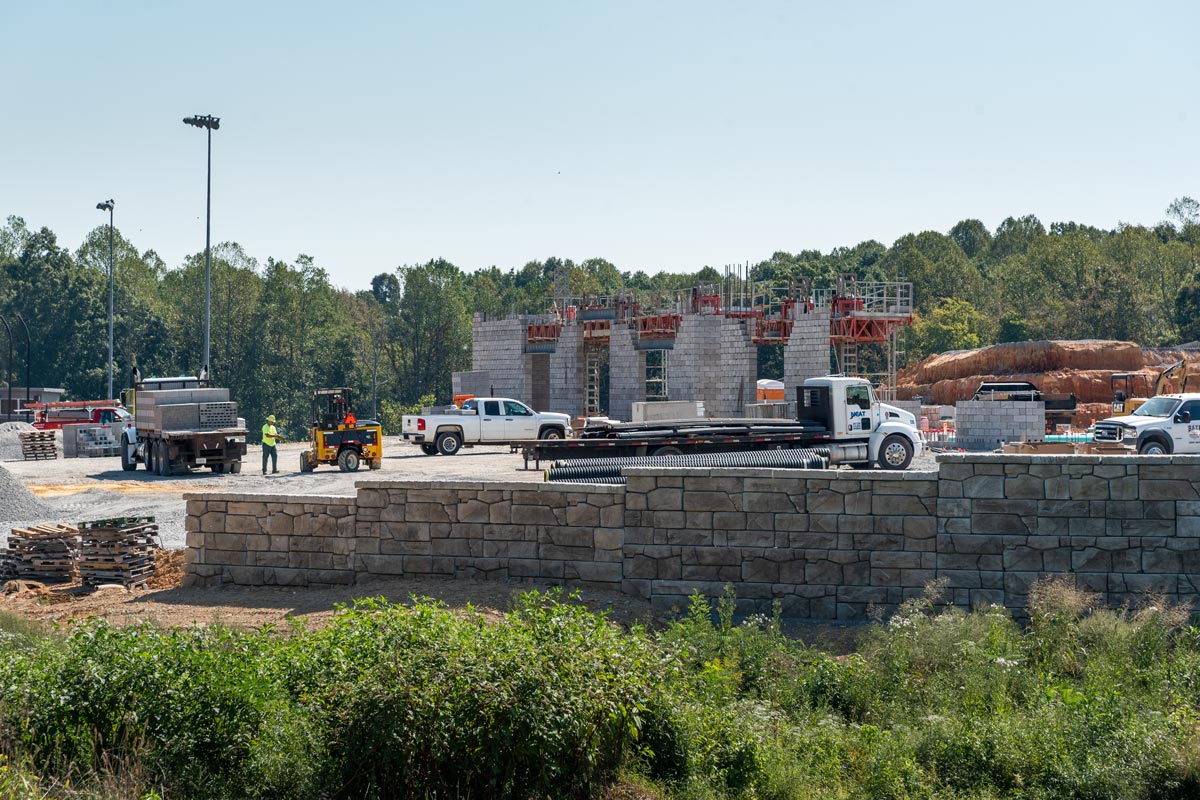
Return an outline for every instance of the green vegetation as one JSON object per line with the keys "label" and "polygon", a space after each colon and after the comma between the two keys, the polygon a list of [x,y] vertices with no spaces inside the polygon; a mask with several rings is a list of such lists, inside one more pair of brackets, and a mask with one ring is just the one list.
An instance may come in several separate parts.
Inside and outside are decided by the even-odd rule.
{"label": "green vegetation", "polygon": [[773,798],[1169,798],[1200,794],[1200,632],[1181,609],[1150,605],[1139,610],[1097,610],[1086,596],[1060,582],[1046,581],[1032,591],[1028,623],[1020,626],[999,606],[969,612],[937,606],[932,590],[865,632],[853,654],[836,657],[784,637],[777,619],[734,620],[732,596],[716,607],[697,597],[686,615],[661,631],[623,630],[554,593],[522,595],[509,615],[496,623],[420,601],[410,608],[360,600],[323,629],[257,630],[114,628],[102,622],[83,623],[63,636],[26,631],[3,641],[0,727],[8,755],[0,763],[0,797],[280,798],[540,797]]}
{"label": "green vegetation", "polygon": [[[230,389],[250,424],[273,412],[295,437],[307,421],[309,392],[319,384],[355,386],[361,412],[376,412],[391,430],[402,409],[430,396],[449,401],[451,372],[471,366],[471,313],[546,312],[556,275],[565,268],[572,296],[611,294],[626,288],[646,293],[686,289],[721,277],[711,266],[689,274],[626,272],[600,257],[578,263],[553,257],[508,270],[493,266],[468,272],[442,259],[378,275],[360,292],[335,287],[328,270],[302,254],[290,263],[271,258],[262,264],[234,242],[213,247],[212,375]],[[959,222],[946,234],[929,231],[901,236],[890,248],[876,241],[822,251],[777,252],[750,269],[752,279],[784,287],[792,278],[831,288],[842,273],[867,281],[912,280],[918,315],[907,348],[910,362],[932,352],[1033,338],[1122,338],[1148,345],[1174,344],[1200,336],[1200,205],[1185,196],[1167,207],[1168,220],[1151,227],[1124,224],[1110,231],[1072,222],[1044,225],[1035,216],[1008,217],[992,232],[974,218]],[[96,399],[106,388],[108,230],[97,226],[74,253],[61,246],[50,229],[33,230],[13,215],[0,230],[0,314],[12,320],[18,311],[29,324],[34,350],[33,385],[64,386],[75,399]],[[199,372],[203,310],[204,256],[198,252],[171,268],[152,250],[140,251],[118,231],[115,237],[116,288],[115,353],[118,383],[124,386],[135,364],[145,376]],[[779,348],[761,348],[760,371],[764,377],[782,377]],[[24,382],[20,327],[12,383]],[[377,409],[371,403],[372,385],[377,386]]]}

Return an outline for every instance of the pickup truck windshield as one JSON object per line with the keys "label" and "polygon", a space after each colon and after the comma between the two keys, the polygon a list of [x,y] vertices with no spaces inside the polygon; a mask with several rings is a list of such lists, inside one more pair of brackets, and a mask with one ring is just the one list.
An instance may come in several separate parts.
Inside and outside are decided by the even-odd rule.
{"label": "pickup truck windshield", "polygon": [[1152,417],[1170,417],[1178,405],[1180,401],[1176,399],[1164,397],[1157,397],[1149,400],[1132,413],[1135,416]]}

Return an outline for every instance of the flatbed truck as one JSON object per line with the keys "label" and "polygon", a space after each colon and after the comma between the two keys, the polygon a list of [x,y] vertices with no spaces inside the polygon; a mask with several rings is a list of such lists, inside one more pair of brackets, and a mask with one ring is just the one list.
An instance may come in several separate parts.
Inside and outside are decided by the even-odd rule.
{"label": "flatbed truck", "polygon": [[[236,416],[236,404],[228,402],[228,390],[212,391],[194,376],[165,379],[149,379],[122,393],[122,403],[133,410],[134,423],[122,435],[120,453],[122,468],[127,471],[134,471],[141,462],[149,472],[164,476],[186,472],[197,467],[208,467],[215,473],[240,473],[248,432]],[[139,397],[142,401],[142,414],[137,409]],[[179,392],[191,392],[194,396],[184,397]],[[189,419],[195,405],[195,420]],[[150,405],[158,413],[149,413]]]}
{"label": "flatbed truck", "polygon": [[576,438],[517,442],[511,446],[522,453],[526,468],[541,469],[541,462],[606,457],[679,455],[684,454],[823,447],[830,450],[830,462],[859,468],[906,469],[924,448],[924,440],[913,414],[879,401],[868,380],[839,376],[810,378],[797,388],[798,420],[714,419],[637,423],[599,423],[584,428]]}

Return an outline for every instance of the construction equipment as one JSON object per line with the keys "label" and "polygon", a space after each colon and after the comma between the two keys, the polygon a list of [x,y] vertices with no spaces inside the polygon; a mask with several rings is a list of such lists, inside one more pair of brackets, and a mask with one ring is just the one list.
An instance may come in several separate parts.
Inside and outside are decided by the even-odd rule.
{"label": "construction equipment", "polygon": [[134,387],[121,392],[122,405],[132,410],[135,424],[122,432],[120,453],[123,470],[132,471],[141,462],[149,472],[162,476],[185,473],[196,467],[209,467],[215,474],[240,473],[246,448],[244,423],[237,415],[237,404],[231,401],[228,388],[205,387],[203,379],[190,376],[137,379]]}
{"label": "construction equipment", "polygon": [[382,427],[376,420],[357,420],[352,409],[352,389],[343,387],[315,390],[312,401],[312,423],[310,431],[310,448],[300,454],[300,467],[302,472],[312,472],[318,464],[337,465],[343,472],[356,472],[364,461],[372,471],[382,466]]}
{"label": "construction equipment", "polygon": [[[1174,373],[1180,372],[1180,393],[1186,393],[1188,374],[1186,359],[1182,359],[1163,370],[1156,379],[1152,390],[1150,389],[1147,376],[1142,373],[1114,373],[1109,380],[1113,391],[1113,410],[1114,416],[1128,415],[1134,412],[1149,399],[1163,394],[1169,380]],[[1139,381],[1143,390],[1142,394],[1137,394]]]}

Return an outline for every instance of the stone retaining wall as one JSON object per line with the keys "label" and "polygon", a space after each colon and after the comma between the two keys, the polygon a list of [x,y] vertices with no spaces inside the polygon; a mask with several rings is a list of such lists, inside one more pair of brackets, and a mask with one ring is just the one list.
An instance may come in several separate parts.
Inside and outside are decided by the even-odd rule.
{"label": "stone retaining wall", "polygon": [[905,472],[735,469],[627,470],[627,486],[509,483],[362,481],[356,497],[267,498],[260,495],[188,494],[188,584],[350,584],[370,576],[460,576],[540,580],[615,589],[645,597],[661,609],[684,605],[691,592],[717,595],[733,583],[743,611],[769,612],[777,600],[787,616],[823,619],[862,619],[874,606],[887,611],[937,578],[946,580],[952,600],[966,607],[995,602],[1022,610],[1030,584],[1044,574],[1068,574],[1115,606],[1154,591],[1177,603],[1200,600],[1200,457],[987,455],[942,456],[937,472]]}

